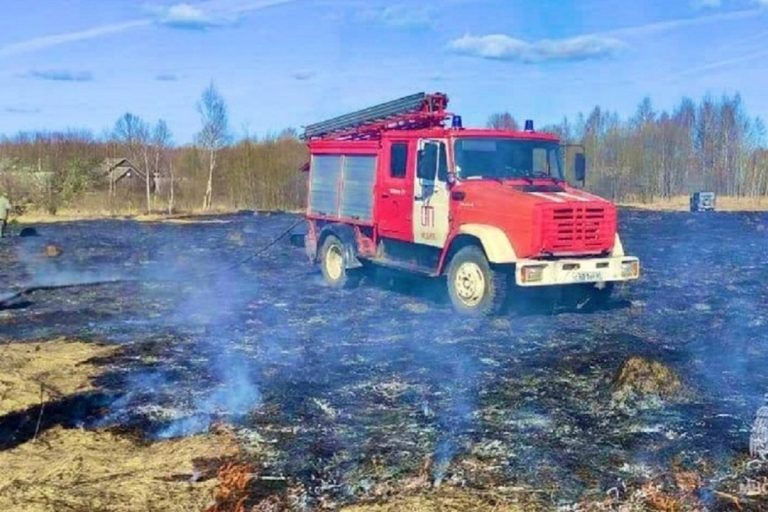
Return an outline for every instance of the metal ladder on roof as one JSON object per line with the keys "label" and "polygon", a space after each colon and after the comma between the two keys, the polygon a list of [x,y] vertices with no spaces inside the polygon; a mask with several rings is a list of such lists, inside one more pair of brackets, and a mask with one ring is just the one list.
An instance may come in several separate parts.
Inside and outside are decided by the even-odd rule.
{"label": "metal ladder on roof", "polygon": [[347,140],[368,140],[378,138],[383,130],[409,129],[420,129],[441,126],[449,115],[445,110],[448,103],[448,96],[442,93],[435,93],[429,94],[421,92],[330,119],[306,126],[303,136],[304,140],[322,140],[326,139]]}

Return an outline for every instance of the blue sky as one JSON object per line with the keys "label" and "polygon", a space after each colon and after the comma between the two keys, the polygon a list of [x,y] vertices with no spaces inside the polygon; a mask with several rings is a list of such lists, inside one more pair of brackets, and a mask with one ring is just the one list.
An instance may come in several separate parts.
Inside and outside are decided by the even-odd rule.
{"label": "blue sky", "polygon": [[741,92],[750,114],[768,118],[768,0],[197,0],[179,1],[79,0],[0,0],[0,133],[11,134],[20,130],[86,128],[99,135],[127,110],[151,121],[162,118],[168,122],[178,143],[190,142],[200,125],[195,105],[204,87],[213,79],[229,105],[233,135],[263,135],[290,126],[298,127],[349,110],[423,90],[448,92],[452,110],[465,116],[465,124],[483,124],[491,112],[508,110],[519,119],[534,118],[540,126],[590,109],[596,104],[628,116],[643,97],[649,95],[657,108],[672,108],[684,96]]}

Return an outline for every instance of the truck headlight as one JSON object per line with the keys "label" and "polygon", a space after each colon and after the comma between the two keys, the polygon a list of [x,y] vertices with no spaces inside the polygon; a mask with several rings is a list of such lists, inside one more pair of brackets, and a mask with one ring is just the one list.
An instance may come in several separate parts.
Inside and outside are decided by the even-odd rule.
{"label": "truck headlight", "polygon": [[537,282],[542,281],[543,277],[543,273],[545,266],[541,265],[536,265],[532,266],[526,266],[522,268],[522,276],[521,274],[522,282],[526,283],[531,282]]}
{"label": "truck headlight", "polygon": [[621,273],[622,277],[627,278],[635,278],[639,276],[639,262],[635,260],[628,261],[623,261],[621,264]]}

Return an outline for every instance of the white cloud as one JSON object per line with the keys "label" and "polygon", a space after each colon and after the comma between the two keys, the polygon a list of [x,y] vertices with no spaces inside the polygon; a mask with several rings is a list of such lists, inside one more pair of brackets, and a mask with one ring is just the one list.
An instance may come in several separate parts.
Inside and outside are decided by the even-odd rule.
{"label": "white cloud", "polygon": [[398,4],[390,4],[380,9],[370,10],[365,13],[365,18],[378,21],[389,26],[399,28],[412,28],[428,26],[432,20],[432,16],[431,12],[428,8],[421,6]]}
{"label": "white cloud", "polygon": [[85,71],[74,71],[62,69],[54,69],[52,70],[31,70],[26,76],[33,79],[49,81],[74,82],[83,82],[92,81],[93,77],[92,73]]}
{"label": "white cloud", "polygon": [[[623,41],[630,39],[650,37],[655,34],[684,29],[689,27],[737,21],[764,15],[766,11],[762,7],[723,12],[717,12],[699,16],[661,21],[626,27],[564,39],[546,39],[530,42],[502,34],[495,34],[479,36],[466,35],[449,43],[448,48],[455,52],[482,58],[515,61],[529,63],[553,61],[570,61],[592,59],[614,55],[627,45]],[[731,0],[693,0],[713,7]],[[753,4],[768,7],[768,0],[750,0]]]}
{"label": "white cloud", "polygon": [[149,10],[153,15],[157,23],[172,28],[196,30],[203,30],[236,24],[244,14],[269,7],[292,2],[296,0],[211,0],[203,2],[181,2],[165,6],[157,5],[150,6]]}
{"label": "white cloud", "polygon": [[691,6],[697,9],[717,8],[722,6],[722,0],[691,0],[690,2]]}
{"label": "white cloud", "polygon": [[457,53],[481,58],[532,63],[558,61],[575,61],[607,57],[615,54],[625,47],[624,43],[618,39],[596,35],[587,35],[564,39],[546,39],[530,42],[518,39],[502,34],[492,34],[481,36],[466,35],[449,43],[449,49]]}
{"label": "white cloud", "polygon": [[649,23],[642,25],[621,28],[603,32],[597,35],[616,37],[646,37],[658,33],[671,31],[689,27],[718,23],[736,21],[763,15],[765,11],[761,9],[747,9],[742,10],[716,13],[693,17],[675,19]]}
{"label": "white cloud", "polygon": [[220,12],[208,11],[198,5],[194,5],[187,3],[180,3],[162,8],[157,8],[157,20],[160,24],[171,27],[185,29],[200,30],[232,24],[238,21],[238,17],[237,13],[231,12]]}
{"label": "white cloud", "polygon": [[729,67],[735,64],[739,64],[753,60],[764,59],[768,56],[768,49],[764,48],[737,56],[719,60],[683,70],[669,77],[670,81],[675,81],[681,78],[700,75],[703,73]]}
{"label": "white cloud", "polygon": [[292,73],[291,77],[299,81],[306,81],[311,79],[315,77],[316,72],[309,70],[299,70]]}
{"label": "white cloud", "polygon": [[[732,0],[690,0],[690,5],[694,8],[699,9],[714,8],[718,8],[723,7],[724,3],[739,3]],[[768,0],[750,0],[750,4],[761,6],[768,6]]]}
{"label": "white cloud", "polygon": [[9,114],[33,114],[40,113],[40,109],[38,108],[21,107],[15,106],[10,106],[3,108],[3,112]]}
{"label": "white cloud", "polygon": [[[199,23],[207,16],[217,20],[235,20],[245,13],[296,1],[294,0],[210,0],[201,4],[187,4],[183,3],[164,8],[156,7],[150,8],[153,17],[102,25],[83,30],[35,37],[27,40],[0,46],[0,57],[5,57],[42,50],[76,42],[96,39],[118,33],[149,26],[156,22],[161,22],[165,18],[170,22],[170,26],[178,25]],[[203,19],[195,14],[196,10],[203,13]],[[190,8],[179,8],[185,4]],[[188,25],[184,28],[193,28]]]}
{"label": "white cloud", "polygon": [[85,30],[38,37],[0,47],[0,56],[9,56],[58,46],[63,44],[88,40],[137,28],[151,24],[151,20],[134,20],[126,22],[104,25]]}

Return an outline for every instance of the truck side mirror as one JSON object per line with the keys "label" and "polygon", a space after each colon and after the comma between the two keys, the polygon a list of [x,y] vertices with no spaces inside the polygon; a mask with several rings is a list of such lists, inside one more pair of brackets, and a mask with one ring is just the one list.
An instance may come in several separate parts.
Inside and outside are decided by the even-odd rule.
{"label": "truck side mirror", "polygon": [[574,155],[574,176],[576,181],[585,182],[586,174],[586,156],[582,153],[578,153]]}

